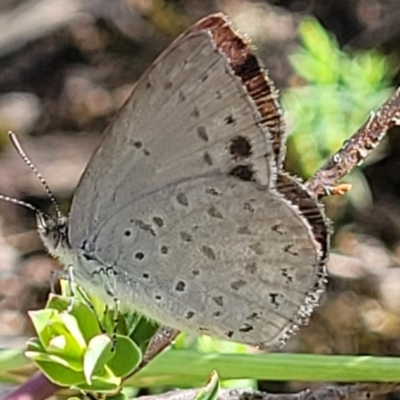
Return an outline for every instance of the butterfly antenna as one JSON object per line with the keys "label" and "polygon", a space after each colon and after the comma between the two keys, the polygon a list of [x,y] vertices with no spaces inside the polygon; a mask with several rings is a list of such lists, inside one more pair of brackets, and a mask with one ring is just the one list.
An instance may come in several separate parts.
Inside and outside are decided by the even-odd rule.
{"label": "butterfly antenna", "polygon": [[25,202],[8,196],[2,195],[0,193],[0,200],[19,205],[32,210],[36,213],[37,213],[41,212],[37,208],[30,204]]}
{"label": "butterfly antenna", "polygon": [[[34,173],[37,177],[45,189],[50,200],[53,205],[54,205],[57,216],[57,218],[61,218],[62,216],[59,206],[56,200],[47,183],[41,173],[37,169],[33,163],[26,154],[19,142],[17,136],[13,131],[8,132],[11,141],[14,147],[17,151],[20,156],[26,164]],[[9,198],[6,196],[2,196],[0,199],[10,199],[6,201],[8,201],[25,206],[38,212],[36,208],[29,204],[15,199]]]}

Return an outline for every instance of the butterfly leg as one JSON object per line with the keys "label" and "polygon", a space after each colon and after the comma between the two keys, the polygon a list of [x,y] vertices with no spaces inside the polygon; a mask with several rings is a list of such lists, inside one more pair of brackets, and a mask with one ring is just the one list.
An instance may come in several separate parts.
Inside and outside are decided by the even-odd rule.
{"label": "butterfly leg", "polygon": [[[108,293],[113,299],[114,305],[113,316],[113,320],[112,341],[112,347],[111,351],[114,352],[117,344],[117,337],[118,327],[120,315],[120,301],[116,296],[115,297],[111,291],[108,291]],[[107,305],[104,312],[105,314],[110,311]]]}
{"label": "butterfly leg", "polygon": [[68,314],[69,313],[72,311],[76,295],[74,287],[74,280],[73,271],[73,267],[72,265],[68,265],[66,270],[67,272],[68,287],[70,292],[71,300],[71,301],[67,309]]}

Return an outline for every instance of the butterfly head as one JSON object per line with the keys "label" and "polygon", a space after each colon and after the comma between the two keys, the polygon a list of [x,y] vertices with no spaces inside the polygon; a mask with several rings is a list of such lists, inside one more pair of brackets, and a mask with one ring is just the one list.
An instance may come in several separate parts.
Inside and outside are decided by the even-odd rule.
{"label": "butterfly head", "polygon": [[53,256],[60,257],[63,251],[64,250],[69,247],[68,242],[68,221],[67,217],[60,215],[53,216],[42,212],[37,210],[36,214],[37,228],[40,236],[43,242],[48,250]]}

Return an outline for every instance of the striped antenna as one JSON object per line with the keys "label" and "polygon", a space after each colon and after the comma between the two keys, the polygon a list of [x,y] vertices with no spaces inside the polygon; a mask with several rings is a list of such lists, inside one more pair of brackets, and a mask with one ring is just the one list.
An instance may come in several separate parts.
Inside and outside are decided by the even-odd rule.
{"label": "striped antenna", "polygon": [[15,204],[19,205],[32,210],[36,213],[40,213],[40,212],[37,208],[30,204],[25,202],[8,196],[2,195],[0,193],[0,200],[1,200]]}
{"label": "striped antenna", "polygon": [[[39,180],[45,189],[50,200],[53,205],[54,205],[56,213],[58,219],[63,218],[58,204],[56,200],[47,183],[42,175],[37,169],[33,163],[26,154],[19,142],[19,141],[15,133],[11,131],[8,132],[11,141],[14,147],[27,166],[32,170]],[[7,197],[8,196],[1,196],[0,199],[12,202],[16,204],[22,205],[32,209],[38,212],[38,210],[33,206],[21,201]]]}

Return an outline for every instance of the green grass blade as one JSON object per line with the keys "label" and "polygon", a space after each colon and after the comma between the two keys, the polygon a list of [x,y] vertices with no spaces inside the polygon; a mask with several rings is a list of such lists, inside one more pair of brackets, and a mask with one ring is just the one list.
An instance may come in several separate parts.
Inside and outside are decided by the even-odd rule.
{"label": "green grass blade", "polygon": [[186,386],[201,385],[204,380],[213,370],[217,371],[221,380],[228,379],[242,379],[247,378],[254,379],[277,380],[329,381],[346,382],[373,381],[398,381],[400,377],[400,358],[361,356],[331,356],[296,354],[211,354],[188,351],[176,351],[172,350],[162,354],[144,369],[130,379],[129,383],[136,386],[155,386],[159,385]]}

